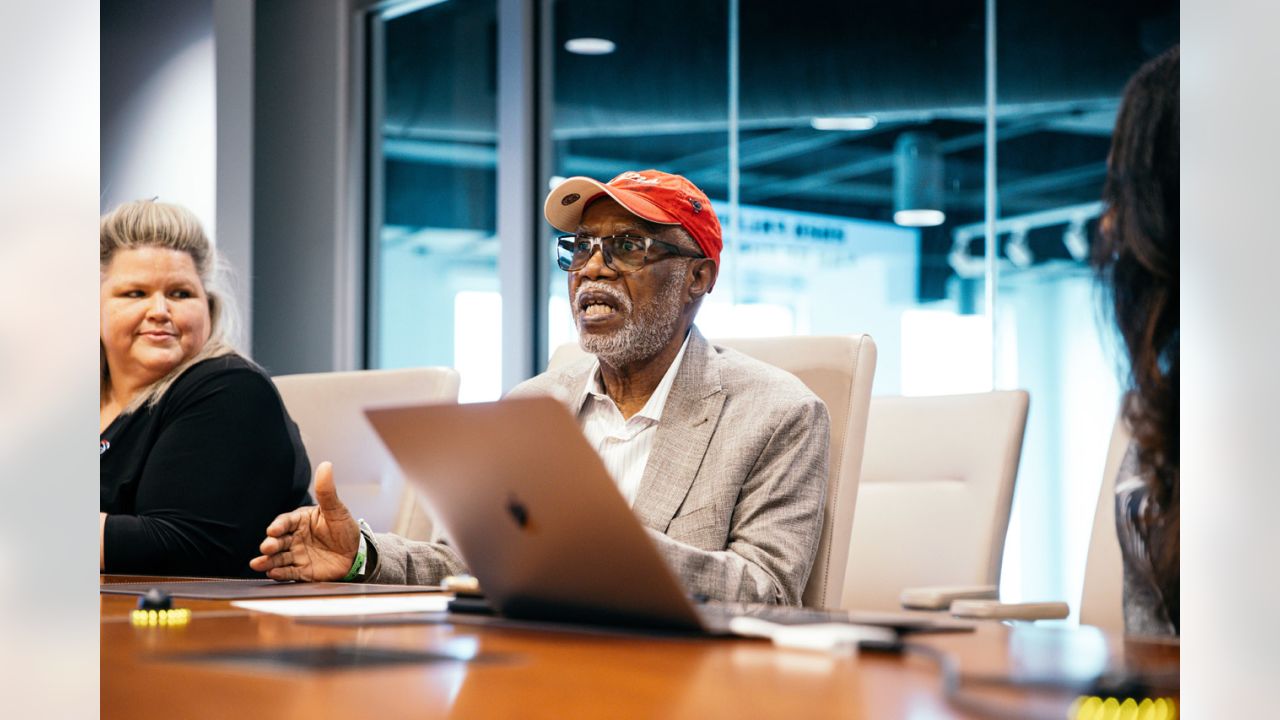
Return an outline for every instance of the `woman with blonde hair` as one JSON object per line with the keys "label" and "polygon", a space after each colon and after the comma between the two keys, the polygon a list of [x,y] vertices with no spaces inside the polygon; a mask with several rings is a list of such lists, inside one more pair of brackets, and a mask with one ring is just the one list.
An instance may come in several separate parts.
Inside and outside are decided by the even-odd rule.
{"label": "woman with blonde hair", "polygon": [[230,340],[231,313],[215,282],[218,256],[193,214],[178,206],[149,200],[123,204],[100,219],[100,569],[112,573],[226,576],[254,576],[247,563],[256,553],[262,530],[277,514],[311,502],[307,492],[310,466],[298,432],[270,379],[260,368],[236,352]]}

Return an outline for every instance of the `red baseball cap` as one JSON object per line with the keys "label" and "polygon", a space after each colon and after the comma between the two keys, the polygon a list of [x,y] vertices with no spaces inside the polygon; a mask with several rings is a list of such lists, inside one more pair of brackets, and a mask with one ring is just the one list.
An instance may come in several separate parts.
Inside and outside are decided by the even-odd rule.
{"label": "red baseball cap", "polygon": [[682,176],[651,169],[624,172],[606,183],[582,176],[568,178],[551,191],[544,204],[544,216],[554,228],[570,233],[575,232],[587,205],[605,193],[637,216],[654,223],[680,226],[688,232],[706,256],[718,263],[723,244],[721,226],[709,200],[699,188]]}

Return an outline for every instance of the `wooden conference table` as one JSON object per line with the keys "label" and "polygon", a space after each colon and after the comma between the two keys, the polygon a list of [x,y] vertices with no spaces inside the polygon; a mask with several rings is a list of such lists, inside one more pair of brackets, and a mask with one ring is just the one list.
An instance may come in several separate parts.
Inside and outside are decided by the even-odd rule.
{"label": "wooden conference table", "polygon": [[[453,622],[363,626],[320,625],[241,610],[226,601],[175,600],[175,605],[192,610],[188,624],[172,627],[133,626],[129,618],[136,596],[101,595],[101,718],[161,718],[332,718],[531,717],[686,718],[733,717],[947,718],[976,717],[947,704],[935,659],[864,652],[855,658],[779,648],[756,640],[685,638],[504,628]],[[1092,628],[1068,629],[983,623],[976,632],[915,636],[953,662],[966,677],[1092,673],[1105,666],[1151,671],[1177,668],[1178,645],[1119,642]],[[323,669],[242,659],[245,654],[336,647],[371,651],[394,650],[426,656],[411,663]],[[988,688],[971,693],[1022,713],[1036,710],[1063,718],[1073,695]],[[241,659],[207,657],[220,652],[238,655]]]}

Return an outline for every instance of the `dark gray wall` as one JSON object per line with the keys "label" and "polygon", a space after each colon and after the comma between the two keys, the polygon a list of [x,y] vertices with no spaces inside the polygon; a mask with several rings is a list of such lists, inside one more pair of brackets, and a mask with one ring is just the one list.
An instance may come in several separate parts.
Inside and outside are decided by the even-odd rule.
{"label": "dark gray wall", "polygon": [[253,263],[256,280],[252,291],[254,358],[274,374],[356,369],[361,351],[359,320],[362,255],[354,223],[356,214],[346,205],[361,195],[347,190],[357,178],[350,172],[347,154],[363,144],[346,142],[352,130],[348,62],[351,12],[344,0],[268,0],[256,3],[253,107]]}
{"label": "dark gray wall", "polygon": [[252,288],[255,275],[252,256],[253,160],[253,27],[254,3],[250,0],[213,0],[213,19],[215,40],[216,110],[216,218],[219,247],[236,272],[236,293],[242,325],[241,348],[252,354]]}

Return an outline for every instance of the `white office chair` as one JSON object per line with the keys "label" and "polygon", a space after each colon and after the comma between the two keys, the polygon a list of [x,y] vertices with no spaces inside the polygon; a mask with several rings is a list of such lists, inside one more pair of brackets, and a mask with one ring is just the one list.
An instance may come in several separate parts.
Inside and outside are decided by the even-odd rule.
{"label": "white office chair", "polygon": [[432,523],[428,514],[418,506],[415,494],[406,487],[397,467],[363,414],[365,407],[394,405],[457,402],[459,374],[450,368],[414,368],[404,369],[286,375],[273,378],[290,415],[299,426],[304,444],[313,467],[326,460],[333,463],[335,481],[342,499],[354,515],[364,518],[376,531],[414,532],[418,540],[430,536]]}
{"label": "white office chair", "polygon": [[1111,438],[1088,551],[1080,610],[1080,623],[1094,625],[1116,636],[1124,634],[1123,595],[1123,571],[1122,558],[1116,532],[1115,515],[1115,486],[1116,476],[1130,443],[1130,433],[1124,420],[1118,417]]}
{"label": "white office chair", "polygon": [[[845,336],[806,336],[713,340],[713,344],[733,349],[794,374],[827,405],[831,421],[828,485],[823,527],[817,556],[803,595],[804,606],[841,608],[849,542],[858,490],[871,389],[876,361],[876,346],[869,335]],[[558,368],[583,357],[585,353],[575,344],[568,344],[556,349],[548,368]]]}
{"label": "white office chair", "polygon": [[843,608],[865,610],[897,610],[901,591],[912,587],[997,585],[1030,398],[1025,391],[1003,391],[978,394],[929,397],[878,397],[871,400],[865,453],[847,571],[844,577]]}

